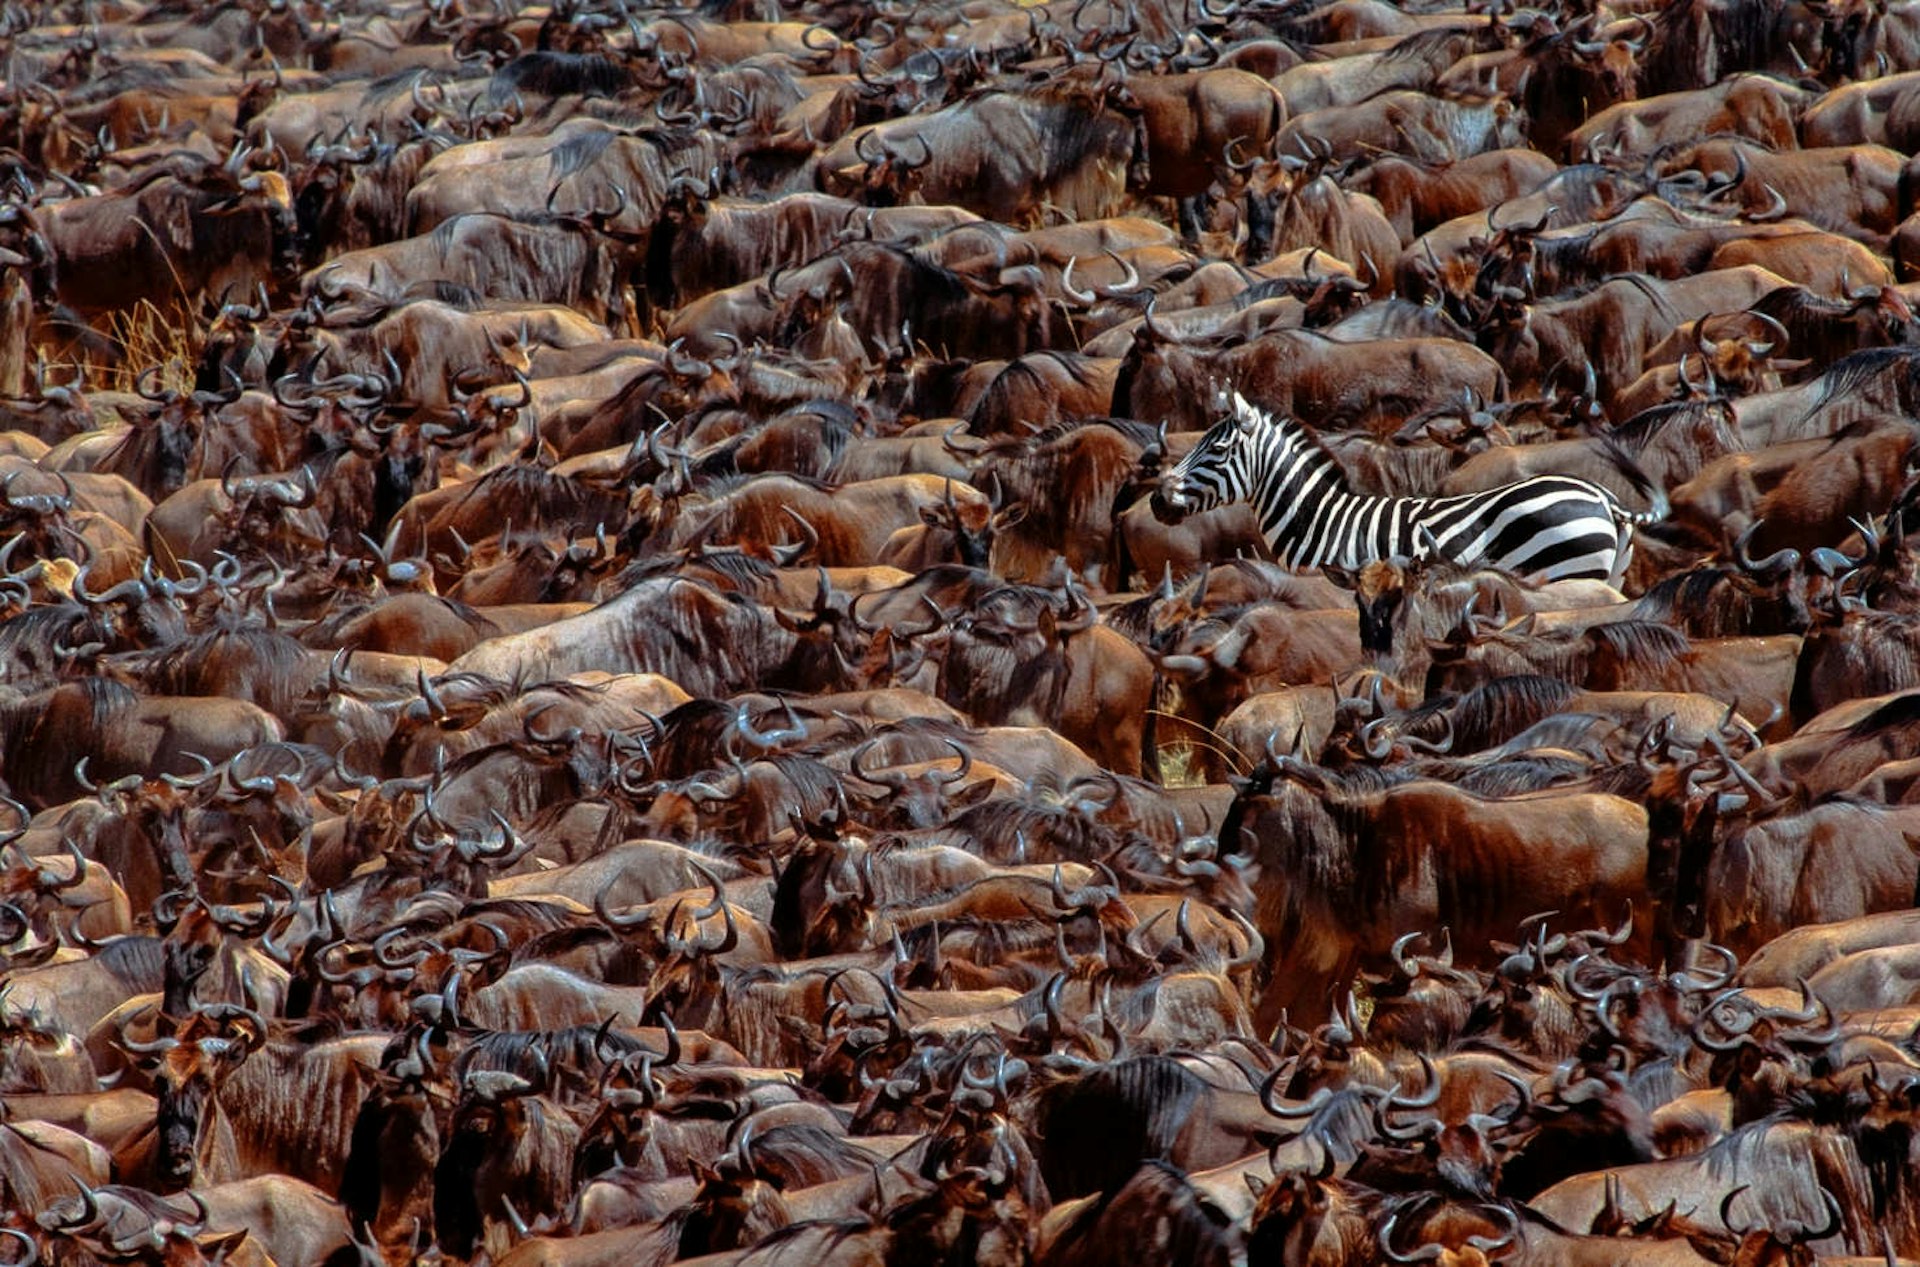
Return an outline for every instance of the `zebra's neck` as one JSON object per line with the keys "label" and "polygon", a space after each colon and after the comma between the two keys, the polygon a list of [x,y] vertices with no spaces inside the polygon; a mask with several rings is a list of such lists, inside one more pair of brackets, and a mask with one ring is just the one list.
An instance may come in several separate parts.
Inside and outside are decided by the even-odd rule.
{"label": "zebra's neck", "polygon": [[1276,418],[1249,474],[1249,501],[1260,517],[1262,533],[1275,557],[1296,566],[1315,567],[1327,564],[1355,567],[1373,558],[1409,552],[1405,541],[1407,500],[1355,493],[1335,459],[1307,434]]}

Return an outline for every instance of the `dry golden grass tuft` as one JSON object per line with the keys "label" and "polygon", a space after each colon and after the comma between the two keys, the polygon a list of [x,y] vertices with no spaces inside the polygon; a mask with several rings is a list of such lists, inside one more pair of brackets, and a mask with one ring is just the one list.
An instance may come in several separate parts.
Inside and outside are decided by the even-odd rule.
{"label": "dry golden grass tuft", "polygon": [[75,368],[83,366],[88,390],[131,393],[142,371],[159,367],[158,390],[192,391],[195,371],[203,351],[204,335],[197,322],[182,318],[179,312],[143,299],[126,309],[114,311],[88,339],[96,346],[110,344],[115,353],[107,358],[90,354],[67,339],[36,344],[34,351],[52,382],[73,382]]}
{"label": "dry golden grass tuft", "polygon": [[160,366],[159,388],[189,392],[193,389],[194,369],[199,359],[201,338],[197,323],[181,319],[143,298],[130,308],[112,313],[105,332],[121,351],[119,364],[96,369],[94,381],[105,390],[132,391],[139,375],[149,367]]}
{"label": "dry golden grass tuft", "polygon": [[1159,754],[1163,785],[1170,788],[1196,787],[1205,785],[1205,781],[1196,761],[1196,750],[1193,744],[1181,742],[1160,747]]}

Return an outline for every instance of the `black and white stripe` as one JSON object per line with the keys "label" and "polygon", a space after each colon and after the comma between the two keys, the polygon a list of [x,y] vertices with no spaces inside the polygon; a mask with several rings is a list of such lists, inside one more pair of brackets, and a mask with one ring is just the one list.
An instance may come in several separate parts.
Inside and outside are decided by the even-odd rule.
{"label": "black and white stripe", "polygon": [[1158,495],[1181,515],[1236,502],[1249,502],[1260,514],[1262,530],[1276,558],[1297,566],[1337,565],[1350,568],[1388,557],[1421,557],[1434,553],[1463,565],[1497,568],[1534,581],[1594,577],[1617,584],[1630,559],[1632,527],[1663,517],[1661,509],[1638,515],[1623,509],[1605,488],[1575,477],[1546,475],[1471,494],[1442,497],[1382,497],[1353,492],[1336,460],[1303,427],[1260,411],[1235,392],[1232,411],[1167,476]]}

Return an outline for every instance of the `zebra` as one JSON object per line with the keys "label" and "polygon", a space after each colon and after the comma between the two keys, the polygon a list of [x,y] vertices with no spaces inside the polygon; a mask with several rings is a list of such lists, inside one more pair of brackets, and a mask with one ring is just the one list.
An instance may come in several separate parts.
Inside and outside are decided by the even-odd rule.
{"label": "zebra", "polygon": [[[1259,513],[1262,532],[1276,558],[1296,567],[1336,566],[1353,570],[1375,560],[1437,556],[1462,565],[1502,569],[1526,580],[1602,579],[1617,587],[1630,561],[1634,528],[1666,517],[1665,494],[1652,488],[1653,510],[1629,513],[1601,486],[1571,476],[1541,475],[1475,493],[1437,497],[1374,496],[1354,491],[1334,457],[1303,424],[1264,412],[1233,392],[1231,413],[1207,432],[1191,452],[1165,474],[1151,501],[1155,515],[1167,522],[1234,502],[1247,502]],[[1625,471],[1638,482],[1645,479],[1629,465]]]}

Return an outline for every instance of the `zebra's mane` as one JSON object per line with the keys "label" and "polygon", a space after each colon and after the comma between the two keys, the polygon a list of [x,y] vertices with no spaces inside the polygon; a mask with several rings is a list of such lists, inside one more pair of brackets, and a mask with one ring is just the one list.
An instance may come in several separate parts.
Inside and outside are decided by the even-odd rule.
{"label": "zebra's mane", "polygon": [[1236,391],[1233,396],[1233,405],[1236,416],[1252,419],[1287,436],[1298,438],[1304,451],[1317,457],[1328,470],[1336,488],[1343,493],[1352,491],[1345,468],[1313,428],[1301,420],[1267,412],[1253,405]]}

